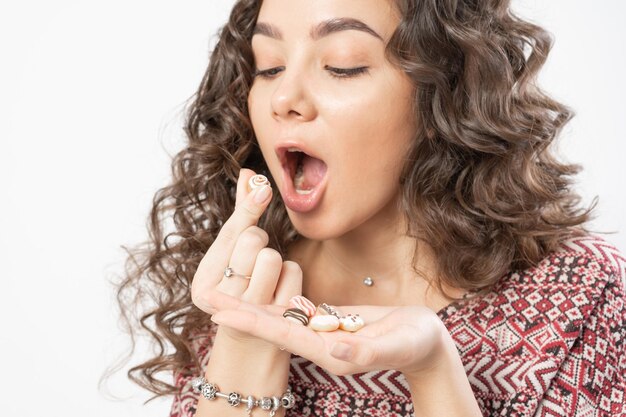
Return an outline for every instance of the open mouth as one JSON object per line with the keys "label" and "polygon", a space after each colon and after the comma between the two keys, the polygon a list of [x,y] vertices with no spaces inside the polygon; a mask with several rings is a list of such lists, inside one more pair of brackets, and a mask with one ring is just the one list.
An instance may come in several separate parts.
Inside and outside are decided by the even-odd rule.
{"label": "open mouth", "polygon": [[309,195],[323,179],[327,170],[327,166],[325,162],[306,153],[296,148],[291,147],[286,150],[283,161],[285,169],[287,170],[292,181],[295,192],[300,195]]}

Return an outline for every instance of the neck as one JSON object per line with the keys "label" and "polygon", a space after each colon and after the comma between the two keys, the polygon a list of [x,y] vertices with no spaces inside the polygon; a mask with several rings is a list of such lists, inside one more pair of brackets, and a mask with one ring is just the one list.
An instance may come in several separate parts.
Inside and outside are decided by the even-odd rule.
{"label": "neck", "polygon": [[379,282],[383,280],[397,280],[398,276],[404,273],[410,269],[415,247],[415,240],[406,236],[399,222],[386,222],[386,224],[376,225],[369,223],[342,236],[334,239],[319,242],[319,255],[324,264],[336,269],[347,280],[352,281],[356,280],[360,281],[369,276]]}
{"label": "neck", "polygon": [[[333,281],[341,286],[345,285],[350,287],[363,286],[364,278],[371,277],[377,290],[389,293],[400,293],[404,290],[415,286],[417,278],[413,268],[413,258],[416,248],[416,239],[406,236],[406,222],[396,203],[392,202],[376,216],[348,233],[336,238],[312,243],[316,248],[314,252],[319,263]],[[420,244],[417,261],[420,269],[424,266],[426,250],[422,250],[424,245]]]}
{"label": "neck", "polygon": [[[431,286],[428,281],[434,277],[435,265],[435,255],[427,244],[406,236],[406,228],[399,210],[395,210],[368,222],[339,237],[321,241],[302,239],[290,248],[289,258],[299,263],[303,269],[303,294],[315,302],[329,302],[336,305],[425,305],[437,312],[451,301],[437,293],[430,293]],[[463,292],[459,289],[449,288],[445,286],[447,293],[460,297]],[[416,268],[425,274],[423,278],[413,270],[413,256],[417,251]],[[375,283],[371,288],[364,285],[363,279],[369,275]]]}

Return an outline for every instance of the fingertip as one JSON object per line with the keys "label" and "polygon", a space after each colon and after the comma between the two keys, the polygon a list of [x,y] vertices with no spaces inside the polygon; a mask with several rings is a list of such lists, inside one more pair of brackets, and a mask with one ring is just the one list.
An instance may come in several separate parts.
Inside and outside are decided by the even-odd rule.
{"label": "fingertip", "polygon": [[303,276],[302,269],[298,263],[290,260],[285,260],[283,263],[277,289],[276,290],[276,302],[284,306],[288,305],[291,298],[297,295],[302,295],[302,286]]}
{"label": "fingertip", "polygon": [[248,168],[241,168],[238,175],[236,191],[236,205],[238,205],[245,199],[249,192],[247,184],[249,180],[256,173]]}
{"label": "fingertip", "polygon": [[240,178],[242,177],[246,178],[246,180],[250,177],[256,174],[255,171],[252,170],[248,168],[244,168],[242,167],[239,172],[239,176]]}
{"label": "fingertip", "polygon": [[212,315],[211,316],[210,320],[215,323],[218,324],[222,324],[222,320],[220,319],[219,312],[217,312]]}
{"label": "fingertip", "polygon": [[262,206],[270,200],[272,196],[272,189],[270,185],[265,185],[261,187],[254,190],[252,194],[253,203],[257,205]]}

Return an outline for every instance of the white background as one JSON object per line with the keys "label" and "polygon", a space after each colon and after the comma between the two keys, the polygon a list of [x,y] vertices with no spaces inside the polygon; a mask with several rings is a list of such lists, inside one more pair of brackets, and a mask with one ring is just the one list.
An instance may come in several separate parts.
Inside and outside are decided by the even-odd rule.
{"label": "white background", "polygon": [[[168,183],[170,158],[182,145],[181,110],[200,83],[216,31],[226,20],[233,0],[155,1],[61,1],[26,0],[0,3],[0,276],[3,288],[0,292],[2,377],[0,381],[0,408],[3,416],[167,416],[170,398],[141,405],[150,395],[126,382],[122,371],[109,384],[112,393],[127,400],[111,402],[96,384],[105,367],[125,352],[129,344],[117,325],[113,291],[106,281],[122,270],[124,255],[119,246],[136,244],[146,238],[145,221],[154,191]],[[521,14],[541,24],[554,34],[557,42],[540,77],[541,85],[554,97],[571,106],[578,114],[562,133],[560,149],[566,161],[581,163],[585,168],[577,186],[587,204],[596,195],[601,197],[595,229],[619,232],[607,238],[626,250],[626,201],[622,184],[626,123],[625,101],[626,33],[623,23],[626,6],[618,0],[591,3],[580,0],[517,0],[513,5]],[[148,354],[142,345],[134,363]]]}

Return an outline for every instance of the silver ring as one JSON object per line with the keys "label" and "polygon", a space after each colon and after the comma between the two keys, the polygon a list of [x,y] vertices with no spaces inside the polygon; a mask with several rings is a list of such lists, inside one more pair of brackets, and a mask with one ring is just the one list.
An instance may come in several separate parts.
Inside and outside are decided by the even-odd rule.
{"label": "silver ring", "polygon": [[250,280],[251,278],[251,276],[249,276],[242,274],[234,272],[234,270],[230,267],[226,267],[224,270],[224,276],[227,278],[229,278],[233,276],[239,277]]}

